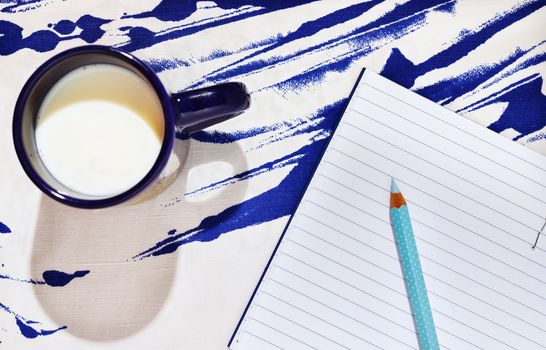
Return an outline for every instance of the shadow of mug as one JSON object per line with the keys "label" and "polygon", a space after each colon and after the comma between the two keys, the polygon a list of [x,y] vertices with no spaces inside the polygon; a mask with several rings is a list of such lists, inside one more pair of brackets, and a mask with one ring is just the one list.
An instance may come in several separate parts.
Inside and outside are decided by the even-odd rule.
{"label": "shadow of mug", "polygon": [[220,145],[187,140],[177,142],[174,151],[182,166],[180,174],[168,188],[156,197],[136,205],[94,210],[78,209],[61,204],[44,195],[41,198],[31,257],[31,274],[40,277],[45,270],[58,270],[68,273],[89,269],[89,274],[73,280],[62,288],[45,285],[34,285],[34,291],[39,302],[48,315],[58,324],[67,326],[67,331],[75,336],[89,340],[102,341],[121,339],[139,331],[154,319],[167,299],[175,278],[177,261],[177,254],[168,254],[134,261],[132,257],[168,237],[167,232],[174,228],[187,229],[198,225],[203,218],[223,210],[226,204],[241,201],[246,191],[246,184],[225,187],[213,197],[202,201],[180,201],[168,206],[163,205],[177,197],[182,199],[187,189],[188,173],[193,168],[219,161],[228,163],[236,174],[247,169],[246,159],[240,146],[235,143]]}

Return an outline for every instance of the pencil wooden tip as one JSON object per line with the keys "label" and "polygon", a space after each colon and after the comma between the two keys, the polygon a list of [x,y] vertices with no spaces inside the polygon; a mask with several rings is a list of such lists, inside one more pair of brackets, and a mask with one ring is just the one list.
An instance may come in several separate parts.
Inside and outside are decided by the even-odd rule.
{"label": "pencil wooden tip", "polygon": [[394,177],[391,181],[391,185],[390,204],[390,208],[399,208],[403,205],[406,205],[406,202],[397,185],[395,179],[394,181]]}

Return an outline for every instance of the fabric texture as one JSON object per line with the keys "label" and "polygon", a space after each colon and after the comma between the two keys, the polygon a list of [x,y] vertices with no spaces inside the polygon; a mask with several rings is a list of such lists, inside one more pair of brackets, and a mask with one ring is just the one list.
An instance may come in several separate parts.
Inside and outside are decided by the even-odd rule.
{"label": "fabric texture", "polygon": [[[8,349],[224,349],[284,227],[316,165],[361,69],[366,67],[506,137],[546,154],[545,39],[545,1],[432,0],[384,1],[325,0],[321,1],[185,1],[163,0],[146,1],[2,0],[0,4],[0,343]],[[180,91],[227,81],[244,81],[252,95],[251,110],[236,118],[190,136],[178,135],[176,150],[184,167],[175,182],[160,195],[139,205],[89,211],[62,206],[39,192],[25,175],[12,148],[11,121],[16,99],[26,80],[39,65],[62,50],[86,44],[109,45],[131,53],[151,65],[169,91]]]}

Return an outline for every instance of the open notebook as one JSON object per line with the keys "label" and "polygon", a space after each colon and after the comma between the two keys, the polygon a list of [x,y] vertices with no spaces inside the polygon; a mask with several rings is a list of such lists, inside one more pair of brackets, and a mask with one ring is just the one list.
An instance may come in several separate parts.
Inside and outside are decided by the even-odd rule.
{"label": "open notebook", "polygon": [[439,341],[442,349],[546,349],[546,238],[542,238],[535,249],[531,248],[546,220],[546,158],[458,115],[366,69],[361,76],[327,149],[297,209],[281,238],[230,342],[230,349],[418,349],[418,344],[389,219],[389,188],[391,177],[395,178],[408,203]]}

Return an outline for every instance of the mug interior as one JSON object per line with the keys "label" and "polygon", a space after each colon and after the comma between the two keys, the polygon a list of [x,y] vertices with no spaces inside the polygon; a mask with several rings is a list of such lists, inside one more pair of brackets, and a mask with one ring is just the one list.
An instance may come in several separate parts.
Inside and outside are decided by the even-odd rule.
{"label": "mug interior", "polygon": [[[88,208],[98,208],[113,205],[127,200],[140,192],[158,176],[164,166],[172,148],[174,133],[174,124],[172,110],[168,95],[155,75],[149,67],[132,56],[107,47],[97,46],[89,46],[69,50],[54,57],[39,68],[29,80],[23,89],[18,99],[14,115],[13,135],[17,153],[23,167],[33,182],[44,192],[55,199],[72,206]],[[99,64],[107,64],[119,66],[133,73],[148,83],[155,93],[163,110],[162,145],[155,163],[145,176],[136,184],[124,192],[105,195],[87,194],[71,189],[51,175],[38,153],[35,134],[38,114],[44,100],[50,90],[62,77],[80,67]]]}

